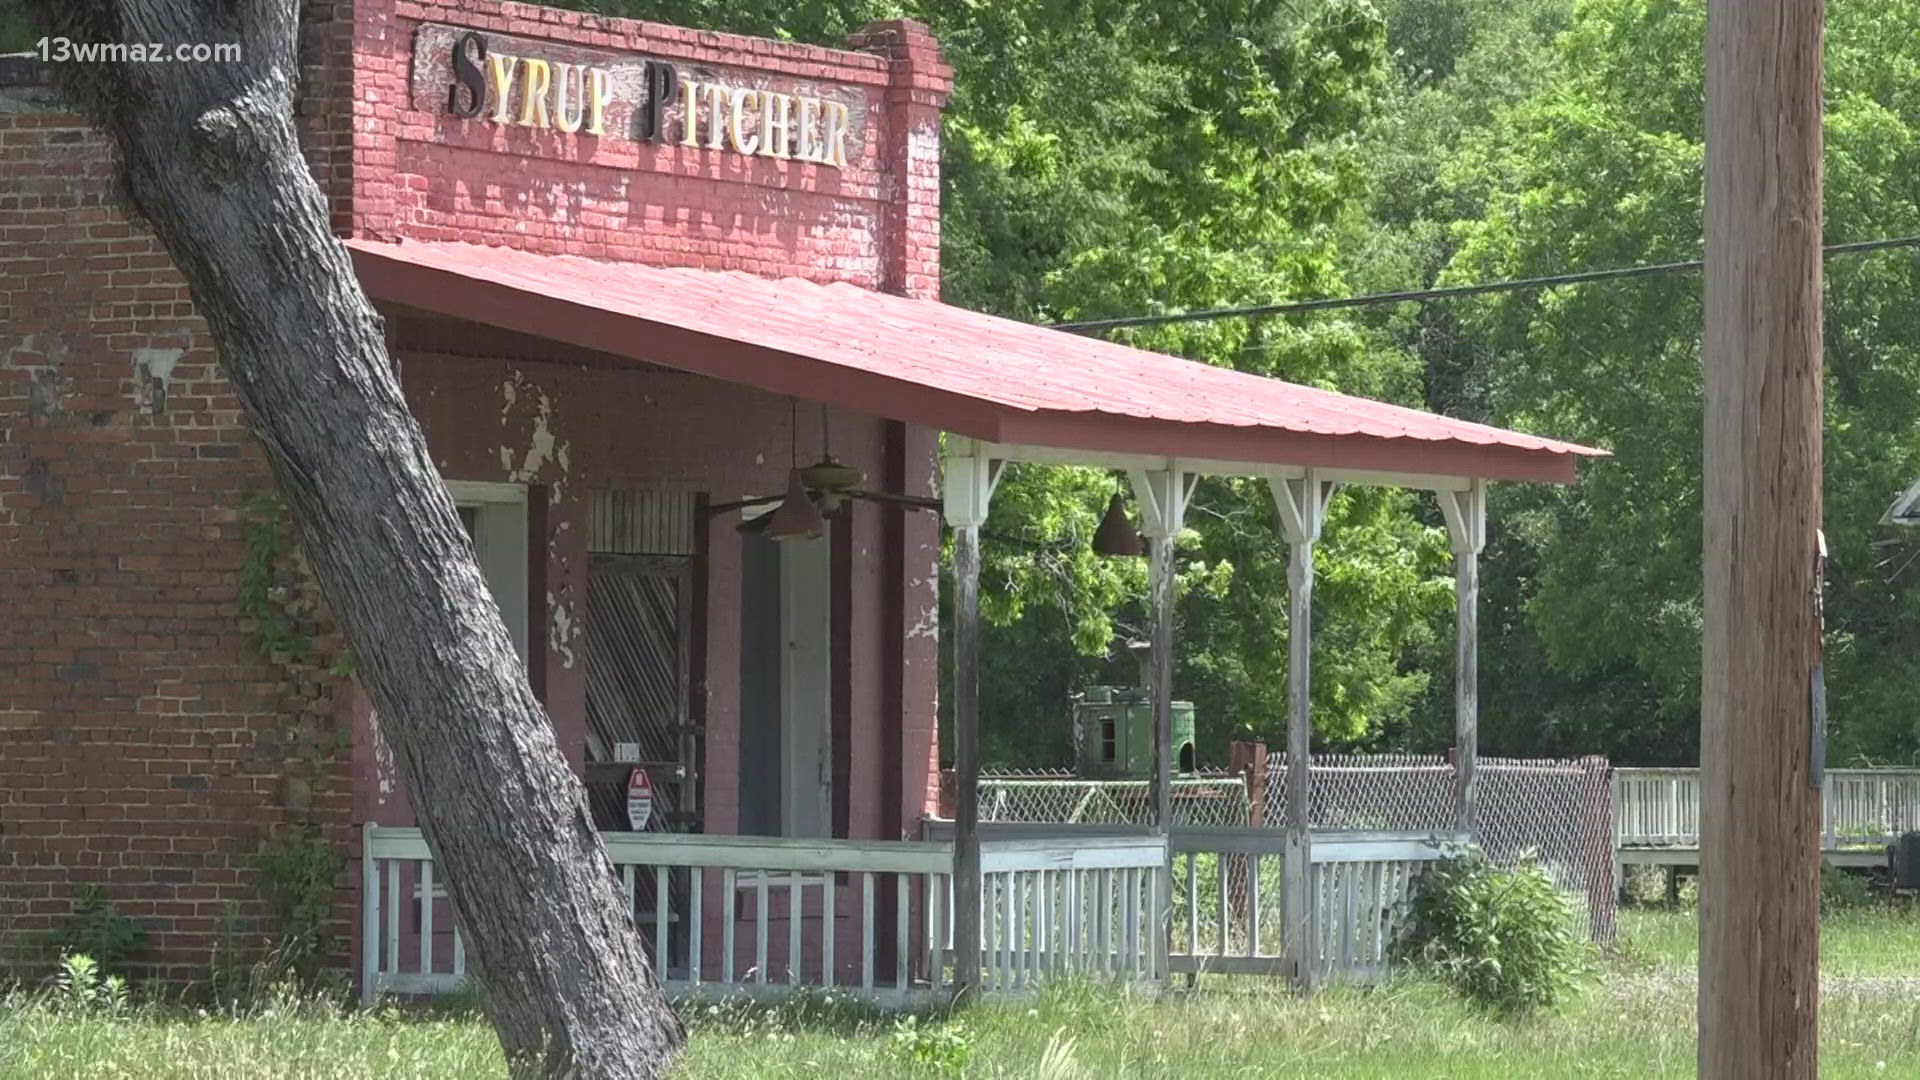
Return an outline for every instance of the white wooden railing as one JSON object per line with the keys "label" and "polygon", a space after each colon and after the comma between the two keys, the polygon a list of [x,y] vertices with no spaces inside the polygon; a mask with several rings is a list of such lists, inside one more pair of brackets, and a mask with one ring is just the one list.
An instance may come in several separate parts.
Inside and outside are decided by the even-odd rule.
{"label": "white wooden railing", "polygon": [[[951,844],[662,834],[607,834],[604,839],[662,983],[676,996],[727,996],[817,988],[897,1004],[942,996],[952,990]],[[1044,977],[1069,972],[1156,979],[1164,976],[1164,963],[1156,963],[1142,916],[1164,892],[1165,845],[1158,840],[1110,836],[1087,844],[1025,840],[982,843],[982,989],[991,993],[1030,990]],[[451,991],[467,980],[465,946],[419,830],[367,826],[363,836],[362,993],[369,1000],[383,993],[427,994]]]}
{"label": "white wooden railing", "polygon": [[1042,980],[1061,975],[1116,977],[1124,980],[1158,982],[1166,973],[1165,959],[1156,948],[1155,928],[1165,926],[1167,844],[1157,837],[1099,835],[1080,838],[982,840],[982,989],[993,993],[1035,990]]}
{"label": "white wooden railing", "polygon": [[[1179,829],[1172,838],[1175,891],[1172,972],[1290,975],[1282,935],[1281,894],[1286,842],[1284,830],[1256,829]],[[1393,945],[1405,922],[1409,903],[1425,866],[1466,844],[1465,834],[1314,832],[1310,845],[1314,937],[1309,952],[1315,964],[1315,981],[1372,981],[1386,973]]]}
{"label": "white wooden railing", "polygon": [[[1888,843],[1907,830],[1920,829],[1920,770],[1868,769],[1831,769],[1826,771],[1822,792],[1823,814],[1823,847],[1832,851],[1853,844],[1876,845]],[[1612,774],[1615,848],[1698,848],[1700,839],[1700,798],[1698,769],[1679,768],[1652,769],[1619,768]]]}

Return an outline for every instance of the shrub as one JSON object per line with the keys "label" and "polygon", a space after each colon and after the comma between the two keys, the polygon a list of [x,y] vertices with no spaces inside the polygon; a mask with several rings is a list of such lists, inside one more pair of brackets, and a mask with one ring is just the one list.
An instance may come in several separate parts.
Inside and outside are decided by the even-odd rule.
{"label": "shrub", "polygon": [[86,886],[80,890],[70,914],[60,927],[46,935],[45,944],[58,956],[78,955],[87,958],[102,972],[113,972],[126,960],[140,955],[146,948],[146,931],[131,918],[118,911],[99,886]]}
{"label": "shrub", "polygon": [[128,1004],[128,987],[123,977],[118,975],[102,975],[100,966],[93,958],[83,954],[62,954],[54,980],[55,994],[52,1001],[56,1007],[76,1013],[103,1012],[116,1014],[125,1012]]}
{"label": "shrub", "polygon": [[1409,931],[1398,947],[1401,955],[1425,966],[1473,1002],[1504,1015],[1523,1015],[1558,1004],[1570,990],[1583,967],[1583,943],[1574,931],[1571,908],[1544,870],[1530,863],[1509,871],[1496,867],[1475,851],[1434,864],[1425,872],[1411,906]]}
{"label": "shrub", "polygon": [[921,1025],[917,1016],[907,1016],[896,1023],[892,1041],[895,1055],[911,1066],[945,1075],[957,1075],[963,1072],[971,1057],[972,1045],[963,1027],[954,1023]]}
{"label": "shrub", "polygon": [[1872,904],[1873,898],[1868,879],[1864,876],[1841,869],[1823,861],[1820,876],[1820,910],[1824,913],[1862,908]]}

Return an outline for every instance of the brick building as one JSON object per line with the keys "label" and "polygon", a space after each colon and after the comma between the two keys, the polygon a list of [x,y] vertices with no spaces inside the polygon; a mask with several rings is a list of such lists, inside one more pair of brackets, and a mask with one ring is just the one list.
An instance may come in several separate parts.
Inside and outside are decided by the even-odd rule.
{"label": "brick building", "polygon": [[[834,50],[478,0],[337,0],[306,5],[299,118],[307,155],[363,286],[387,319],[391,355],[534,685],[609,837],[631,829],[625,789],[638,768],[652,781],[652,815],[618,855],[642,926],[673,980],[844,977],[938,988],[942,963],[928,929],[949,918],[957,955],[968,955],[967,887],[944,879],[970,845],[905,844],[937,801],[937,599],[942,521],[971,549],[1004,461],[1075,461],[1130,472],[1155,549],[1170,552],[1193,476],[1213,471],[1270,481],[1292,543],[1312,545],[1327,493],[1338,483],[1406,483],[1439,490],[1470,556],[1487,478],[1570,481],[1581,448],[1190,363],[943,307],[939,289],[939,115],[951,78],[926,30],[907,21],[875,24]],[[82,890],[95,888],[152,933],[136,973],[184,983],[205,978],[224,942],[262,942],[278,931],[261,857],[298,835],[340,860],[329,965],[361,970],[363,988],[437,988],[464,974],[462,945],[369,706],[276,515],[263,453],[245,429],[184,284],[148,230],[116,207],[105,143],[20,66],[0,83],[0,593],[0,943],[13,952],[68,920]],[[1132,841],[1094,869],[1154,904],[1165,870]],[[775,517],[798,483],[822,520],[817,538],[797,537]],[[788,847],[714,844],[695,861],[693,834],[800,838]]]}
{"label": "brick building", "polygon": [[[228,905],[267,932],[258,855],[287,824],[313,822],[351,859],[362,822],[407,825],[412,813],[354,684],[328,670],[340,650],[287,550],[264,562],[277,600],[248,599],[249,543],[269,532],[265,458],[245,428],[184,285],[151,233],[116,205],[104,140],[17,66],[0,107],[0,575],[11,616],[0,621],[0,938],[20,942],[60,924],[82,886],[94,886],[153,933],[145,970],[175,980],[203,979]],[[790,467],[831,454],[891,491],[928,494],[937,436],[924,428],[790,398],[382,303],[403,385],[474,533],[490,580],[568,753],[594,786],[596,814],[620,828],[627,761],[647,762],[662,828],[897,838],[919,819],[934,781],[934,638],[935,573],[938,518],[910,507],[846,500],[822,540],[779,546],[705,506],[784,492]],[[926,297],[938,290],[937,115],[950,79],[925,31],[910,23],[875,25],[840,50],[773,42],[510,4],[357,0],[309,6],[301,119],[308,154],[342,236],[515,245],[525,251],[833,282]],[[810,723],[785,741],[824,784],[782,765],[780,678],[750,674],[779,644],[765,633],[783,608],[804,648],[784,707]],[[482,116],[449,114],[455,46],[517,58],[504,89],[484,84]],[[743,153],[729,130],[737,100],[756,116],[770,99],[796,129],[786,153]],[[671,140],[631,138],[650,69],[675,71]],[[546,65],[548,115],[521,125],[533,61]],[[687,88],[696,91],[697,147],[679,145]],[[343,965],[354,925],[344,902],[335,932]],[[565,133],[598,114],[608,137]],[[709,86],[724,91],[717,149]]]}

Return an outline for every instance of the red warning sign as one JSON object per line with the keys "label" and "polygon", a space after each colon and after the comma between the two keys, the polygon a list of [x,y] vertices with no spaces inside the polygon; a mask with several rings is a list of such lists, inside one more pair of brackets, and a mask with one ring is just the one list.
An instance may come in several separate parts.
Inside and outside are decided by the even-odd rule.
{"label": "red warning sign", "polygon": [[649,777],[643,768],[636,767],[632,770],[627,789],[627,811],[631,830],[643,832],[650,818],[652,807],[652,788]]}

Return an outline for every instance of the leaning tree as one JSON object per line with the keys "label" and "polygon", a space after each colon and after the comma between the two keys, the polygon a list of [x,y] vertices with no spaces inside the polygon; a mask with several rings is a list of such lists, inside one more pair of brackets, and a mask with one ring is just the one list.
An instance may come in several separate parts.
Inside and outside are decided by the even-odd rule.
{"label": "leaning tree", "polygon": [[685,1037],[644,955],[583,796],[535,696],[387,357],[381,320],[359,287],[297,142],[294,107],[301,0],[28,0],[44,32],[80,42],[238,43],[239,62],[65,64],[57,72],[69,95],[112,140],[126,201],[149,223],[184,276],[218,349],[220,364],[260,441],[320,584],[353,648],[357,669],[409,786],[424,834],[445,877],[488,1012],[516,1075],[630,1078],[664,1073]]}

